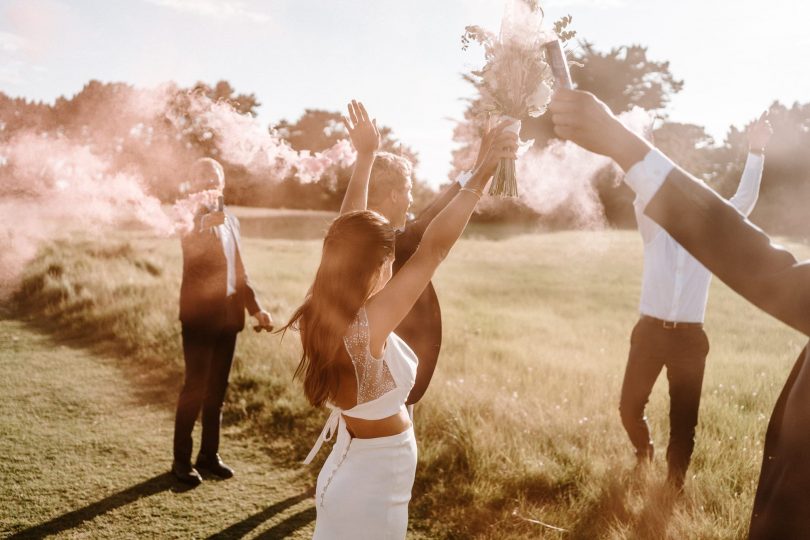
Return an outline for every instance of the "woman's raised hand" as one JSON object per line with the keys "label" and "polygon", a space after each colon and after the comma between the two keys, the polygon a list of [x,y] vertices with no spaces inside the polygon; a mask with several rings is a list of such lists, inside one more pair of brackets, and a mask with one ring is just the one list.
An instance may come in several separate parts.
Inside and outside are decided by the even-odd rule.
{"label": "woman's raised hand", "polygon": [[356,151],[362,155],[372,155],[381,147],[381,137],[376,125],[376,119],[370,120],[367,112],[362,102],[354,100],[348,104],[348,117],[342,115],[341,119],[349,134],[350,139]]}
{"label": "woman's raised hand", "polygon": [[500,159],[517,159],[518,139],[518,135],[512,132],[507,132],[503,129],[513,121],[507,120],[501,122],[493,128],[486,131],[479,146],[479,150],[474,169],[474,174],[478,175],[486,182],[494,173]]}

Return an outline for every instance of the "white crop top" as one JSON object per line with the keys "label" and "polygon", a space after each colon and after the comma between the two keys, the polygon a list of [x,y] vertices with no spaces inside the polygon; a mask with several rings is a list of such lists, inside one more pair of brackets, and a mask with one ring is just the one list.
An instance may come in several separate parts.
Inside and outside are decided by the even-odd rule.
{"label": "white crop top", "polygon": [[405,403],[415,382],[418,360],[412,349],[393,332],[387,338],[382,358],[375,358],[371,353],[369,346],[369,325],[365,307],[361,307],[355,318],[350,324],[344,337],[344,344],[354,366],[357,385],[357,396],[356,405],[350,409],[343,410],[331,403],[327,405],[332,411],[318,439],[304,462],[309,464],[325,441],[331,440],[343,415],[366,420],[378,420],[392,416],[405,408]]}

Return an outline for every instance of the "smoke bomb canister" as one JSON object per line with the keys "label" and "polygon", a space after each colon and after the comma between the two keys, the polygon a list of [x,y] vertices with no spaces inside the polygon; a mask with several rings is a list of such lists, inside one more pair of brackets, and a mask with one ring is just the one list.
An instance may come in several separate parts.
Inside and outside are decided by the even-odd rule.
{"label": "smoke bomb canister", "polygon": [[559,38],[545,44],[547,58],[557,85],[572,90],[573,86],[567,61]]}

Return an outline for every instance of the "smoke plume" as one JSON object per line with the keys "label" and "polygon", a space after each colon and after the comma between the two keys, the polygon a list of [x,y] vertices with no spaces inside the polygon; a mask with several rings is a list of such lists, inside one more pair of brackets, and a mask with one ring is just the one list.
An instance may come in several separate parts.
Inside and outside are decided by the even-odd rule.
{"label": "smoke plume", "polygon": [[[605,225],[604,209],[597,192],[595,181],[606,168],[612,168],[610,175],[620,180],[622,176],[617,166],[608,158],[590,152],[570,142],[556,139],[542,149],[532,148],[518,159],[517,169],[521,201],[541,215],[548,215],[563,208],[574,220],[573,226],[584,228],[599,228]],[[645,137],[649,137],[653,120],[649,112],[637,107],[630,111],[619,115],[620,121],[629,128]]]}
{"label": "smoke plume", "polygon": [[[11,126],[0,118],[0,207],[3,217],[0,230],[0,298],[12,291],[25,264],[34,256],[42,242],[67,235],[70,231],[101,232],[106,227],[137,223],[158,235],[166,236],[187,228],[192,215],[189,206],[193,201],[177,205],[167,213],[161,208],[178,194],[189,165],[201,155],[193,140],[207,142],[213,157],[230,165],[239,165],[271,182],[294,175],[302,182],[316,182],[330,167],[345,166],[353,162],[355,155],[348,141],[342,140],[322,153],[297,152],[275,132],[264,127],[253,117],[237,112],[229,103],[213,100],[199,93],[181,91],[171,84],[145,91],[122,86],[111,91],[86,98],[80,122],[43,129],[40,122]],[[20,114],[11,108],[11,121]]]}

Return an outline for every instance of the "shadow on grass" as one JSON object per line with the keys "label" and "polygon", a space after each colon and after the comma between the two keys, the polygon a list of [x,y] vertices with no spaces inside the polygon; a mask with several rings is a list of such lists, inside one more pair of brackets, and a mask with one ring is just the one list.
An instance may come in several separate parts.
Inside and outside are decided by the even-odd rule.
{"label": "shadow on grass", "polygon": [[124,506],[134,503],[141,499],[166,491],[182,492],[187,491],[191,488],[178,483],[170,473],[163,473],[84,507],[59,516],[49,521],[20,531],[12,535],[8,539],[21,539],[40,538],[50,535],[54,535],[78,527],[83,523]]}
{"label": "shadow on grass", "polygon": [[[276,515],[308,498],[312,497],[313,493],[309,491],[289,498],[272,505],[244,519],[213,535],[209,536],[207,540],[222,540],[232,538],[241,538]],[[308,508],[286,519],[256,538],[284,538],[288,534],[306,525],[315,519],[315,508]]]}
{"label": "shadow on grass", "polygon": [[632,529],[634,538],[665,538],[668,523],[673,513],[674,507],[680,496],[679,492],[666,483],[651,488],[643,508],[637,517]]}
{"label": "shadow on grass", "polygon": [[[571,539],[589,539],[597,537],[599,533],[617,525],[630,531],[629,538],[640,539],[665,538],[668,524],[679,496],[678,492],[666,483],[650,486],[648,482],[650,470],[645,474],[639,474],[634,470],[613,469],[604,476],[601,489],[598,496],[594,497],[578,520],[576,525],[571,532]],[[633,512],[628,501],[629,493],[640,490],[645,491],[643,507],[640,512]]]}
{"label": "shadow on grass", "polygon": [[290,534],[312,522],[316,519],[316,509],[312,507],[297,513],[271,528],[256,537],[256,540],[275,540],[287,538]]}
{"label": "shadow on grass", "polygon": [[634,518],[628,506],[628,494],[634,487],[636,483],[632,477],[625,471],[618,469],[611,469],[603,478],[599,494],[590,501],[585,510],[580,516],[571,532],[571,538],[580,539],[588,539],[596,537],[597,532],[607,530],[610,524],[621,523],[628,523]]}

